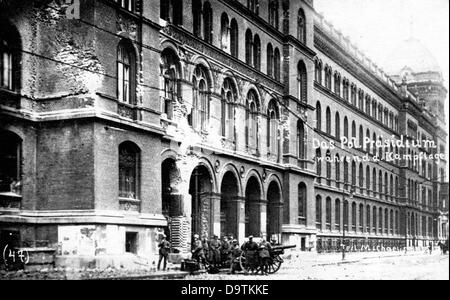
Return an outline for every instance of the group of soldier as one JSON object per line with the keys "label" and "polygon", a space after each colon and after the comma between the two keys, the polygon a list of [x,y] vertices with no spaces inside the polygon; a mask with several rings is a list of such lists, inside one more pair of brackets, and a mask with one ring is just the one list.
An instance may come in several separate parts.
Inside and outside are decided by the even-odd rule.
{"label": "group of soldier", "polygon": [[234,274],[236,270],[239,270],[241,266],[239,260],[243,252],[246,259],[246,263],[249,269],[256,269],[260,266],[263,273],[267,274],[270,258],[270,254],[271,244],[264,239],[263,238],[259,244],[253,240],[253,236],[249,237],[247,242],[240,246],[239,242],[232,235],[224,236],[220,239],[215,234],[210,241],[204,235],[201,239],[198,234],[195,234],[192,249],[192,258],[202,265],[217,268],[225,265],[230,267],[230,273]]}

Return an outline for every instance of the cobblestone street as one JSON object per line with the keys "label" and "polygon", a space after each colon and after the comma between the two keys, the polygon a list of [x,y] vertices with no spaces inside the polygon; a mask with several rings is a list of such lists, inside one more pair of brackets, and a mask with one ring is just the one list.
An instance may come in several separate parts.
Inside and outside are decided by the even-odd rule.
{"label": "cobblestone street", "polygon": [[294,259],[285,263],[277,274],[267,276],[233,275],[222,274],[216,275],[210,275],[208,274],[189,277],[185,279],[200,280],[308,280],[449,280],[449,256],[440,255],[438,252],[431,255],[427,254],[401,255],[396,257],[392,256],[384,257],[367,257],[358,261],[352,261],[350,254],[348,263],[334,263],[330,264],[322,263],[318,260],[314,262],[310,260],[304,262]]}

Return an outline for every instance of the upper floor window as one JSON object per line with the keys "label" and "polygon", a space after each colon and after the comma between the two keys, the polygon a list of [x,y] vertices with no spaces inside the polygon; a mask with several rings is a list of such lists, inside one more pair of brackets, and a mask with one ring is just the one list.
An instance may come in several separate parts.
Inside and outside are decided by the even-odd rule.
{"label": "upper floor window", "polygon": [[[183,1],[181,0],[160,0],[160,18],[166,21],[175,25],[182,25],[183,17]],[[122,0],[122,2],[135,2],[132,0]]]}
{"label": "upper floor window", "polygon": [[337,72],[335,72],[334,77],[334,91],[336,95],[340,96],[341,94],[341,77],[339,73]]}
{"label": "upper floor window", "polygon": [[[134,12],[136,9],[136,0],[115,0],[121,7],[129,11]],[[164,1],[161,1],[161,5],[162,4]]]}
{"label": "upper floor window", "polygon": [[274,76],[277,81],[280,81],[281,79],[281,59],[280,52],[278,48],[275,48],[274,55]]}
{"label": "upper floor window", "polygon": [[298,26],[297,24],[298,30],[298,39],[300,42],[305,44],[306,42],[306,21],[305,14],[303,9],[300,9],[298,13]]}
{"label": "upper floor window", "polygon": [[21,176],[22,156],[21,152],[22,142],[20,138],[12,132],[6,131],[0,131],[0,193],[10,193],[18,195],[22,194],[21,193]]}
{"label": "upper floor window", "polygon": [[325,87],[330,90],[331,90],[332,86],[332,71],[331,67],[327,66],[325,68]]}
{"label": "upper floor window", "polygon": [[221,20],[221,46],[222,50],[228,53],[230,53],[230,27],[228,15],[226,13],[222,13]]}
{"label": "upper floor window", "polygon": [[[307,144],[306,146],[307,141],[306,140],[304,126],[303,122],[300,119],[297,124],[297,143],[298,151],[297,149],[298,158],[301,160],[307,159],[306,158],[306,150]],[[300,165],[303,169],[304,165],[304,161],[300,161]]]}
{"label": "upper floor window", "polygon": [[267,47],[267,75],[271,77],[273,76],[274,72],[273,63],[274,65],[274,56],[273,47],[271,43],[269,43]]}
{"label": "upper floor window", "polygon": [[252,65],[253,61],[253,35],[251,30],[249,29],[247,29],[245,37],[245,60],[248,65]]}
{"label": "upper floor window", "polygon": [[231,79],[227,77],[224,81],[221,94],[222,94],[222,135],[226,138],[231,141],[235,141],[235,105],[237,97],[237,91],[236,87]]}
{"label": "upper floor window", "polygon": [[139,199],[139,175],[140,153],[140,149],[134,144],[130,142],[123,142],[119,147],[119,197],[124,198],[135,199]]}
{"label": "upper floor window", "polygon": [[331,135],[331,125],[332,127],[331,122],[332,122],[331,119],[331,111],[329,107],[327,107],[326,112],[326,133],[330,135]]}
{"label": "upper floor window", "polygon": [[236,19],[233,18],[231,21],[230,34],[230,51],[231,55],[237,58],[238,57],[239,49],[239,32],[238,25]]}
{"label": "upper floor window", "polygon": [[316,58],[315,67],[315,80],[320,84],[322,84],[322,72],[323,70],[322,65],[322,61],[317,59]]}
{"label": "upper floor window", "polygon": [[[201,27],[202,15],[201,17],[202,5],[201,0],[193,0],[192,2],[192,6],[193,26],[193,34],[197,37],[201,38]],[[166,0],[161,0],[161,2],[166,2]]]}
{"label": "upper floor window", "polygon": [[356,85],[352,83],[351,86],[351,101],[352,105],[356,106],[357,104],[357,89]]}
{"label": "upper floor window", "polygon": [[278,155],[279,141],[278,129],[279,121],[279,111],[277,105],[276,105],[274,100],[273,100],[269,103],[267,115],[268,113],[268,145],[269,151],[271,154]]}
{"label": "upper floor window", "polygon": [[247,8],[253,12],[254,13],[258,15],[259,13],[259,0],[247,0]]}
{"label": "upper floor window", "polygon": [[134,104],[135,92],[135,66],[136,64],[134,50],[133,46],[127,41],[124,40],[119,43],[118,50],[117,60],[118,84],[117,90],[118,94],[118,100],[122,102],[130,104]]}
{"label": "upper floor window", "polygon": [[298,94],[298,99],[304,102],[307,102],[307,72],[305,63],[301,60],[298,65],[298,76],[297,80],[298,88],[297,92]]}
{"label": "upper floor window", "polygon": [[358,95],[358,107],[362,112],[364,109],[364,91],[360,89],[359,88]]}
{"label": "upper floor window", "polygon": [[[256,34],[253,39],[253,67],[259,71],[261,67],[261,42],[259,36]],[[275,52],[274,55],[275,57]]]}
{"label": "upper floor window", "polygon": [[321,106],[320,102],[317,102],[316,107],[316,129],[320,131],[322,130],[322,121],[321,116],[322,118],[321,110]]}
{"label": "upper floor window", "polygon": [[343,82],[343,96],[344,100],[348,101],[349,99],[349,83],[348,79],[344,79]]}
{"label": "upper floor window", "polygon": [[203,37],[205,42],[210,43],[212,43],[213,39],[213,13],[210,2],[205,2],[203,6],[203,17],[204,35]]}
{"label": "upper floor window", "polygon": [[277,0],[270,0],[269,5],[269,24],[276,28],[277,30],[279,27],[279,1]]}
{"label": "upper floor window", "polygon": [[247,122],[246,127],[246,139],[247,145],[250,149],[254,150],[258,150],[258,136],[259,132],[258,121],[259,107],[260,109],[258,98],[254,90],[250,90],[247,96],[246,105],[246,118]]}
{"label": "upper floor window", "polygon": [[180,63],[178,57],[173,50],[169,49],[165,49],[161,55],[161,63],[162,89],[163,93],[162,108],[162,112],[167,115],[168,119],[172,119],[173,115],[173,104],[180,95],[180,86],[179,81],[180,75]]}
{"label": "upper floor window", "polygon": [[368,116],[372,115],[371,114],[371,99],[369,95],[366,95],[365,106],[365,111]]}
{"label": "upper floor window", "polygon": [[210,104],[209,79],[205,67],[198,65],[194,71],[193,80],[193,109],[191,115],[190,124],[195,130],[200,131],[200,130],[205,131],[208,129],[209,114]]}
{"label": "upper floor window", "polygon": [[306,221],[307,213],[306,215],[307,207],[307,189],[306,184],[302,182],[298,186],[298,211],[299,223],[302,225],[306,225]]}
{"label": "upper floor window", "polygon": [[20,75],[20,71],[19,52],[21,47],[20,42],[20,38],[18,33],[16,29],[8,23],[0,20],[0,88],[1,88],[13,91],[19,88]]}

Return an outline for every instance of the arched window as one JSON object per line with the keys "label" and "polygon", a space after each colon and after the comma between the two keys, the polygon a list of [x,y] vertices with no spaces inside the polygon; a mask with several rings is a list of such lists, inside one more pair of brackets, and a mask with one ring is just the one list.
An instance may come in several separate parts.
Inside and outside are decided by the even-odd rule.
{"label": "arched window", "polygon": [[269,5],[269,24],[277,29],[279,28],[279,1],[277,0],[270,0]]}
{"label": "arched window", "polygon": [[253,61],[253,37],[252,33],[250,29],[247,29],[245,37],[245,44],[246,62],[248,65],[252,65]]}
{"label": "arched window", "polygon": [[368,116],[372,115],[371,114],[371,99],[369,95],[366,95],[365,107],[365,111]]}
{"label": "arched window", "polygon": [[236,19],[232,19],[231,21],[230,36],[230,47],[231,55],[237,58],[239,53],[239,32],[238,25]]}
{"label": "arched window", "polygon": [[341,201],[338,199],[336,199],[335,202],[335,229],[338,231],[340,231],[341,226]]}
{"label": "arched window", "polygon": [[139,177],[140,153],[140,149],[134,144],[130,142],[125,142],[119,145],[119,198],[138,199],[139,197]]}
{"label": "arched window", "polygon": [[21,194],[22,179],[21,175],[22,159],[22,142],[20,138],[12,132],[0,130],[0,193],[12,193],[17,195]]}
{"label": "arched window", "polygon": [[387,234],[388,234],[389,222],[389,213],[387,208],[385,208],[384,213],[384,233]]}
{"label": "arched window", "polygon": [[344,138],[345,136],[348,140],[349,138],[349,129],[348,120],[346,116],[344,118]]}
{"label": "arched window", "polygon": [[389,192],[389,187],[388,176],[387,172],[385,172],[384,177],[384,197],[387,201],[388,198]]}
{"label": "arched window", "polygon": [[336,154],[335,159],[335,177],[336,187],[339,188],[340,186],[341,175],[340,174],[341,169],[340,166],[340,159],[339,154]]}
{"label": "arched window", "polygon": [[377,217],[377,211],[378,211],[376,207],[374,206],[372,209],[372,229],[375,234],[377,233],[377,228],[378,224]]}
{"label": "arched window", "polygon": [[364,208],[363,204],[360,204],[359,207],[359,231],[362,232],[363,232],[364,220]]}
{"label": "arched window", "polygon": [[355,121],[352,121],[352,137],[353,141],[356,141],[356,125]]}
{"label": "arched window", "polygon": [[221,20],[221,37],[220,42],[221,40],[221,46],[222,50],[228,53],[230,53],[230,27],[228,15],[226,13],[222,13]]}
{"label": "arched window", "polygon": [[383,108],[382,104],[378,104],[378,121],[381,123],[383,123]]}
{"label": "arched window", "polygon": [[259,0],[247,0],[247,8],[254,13],[258,15],[259,13]]}
{"label": "arched window", "polygon": [[271,43],[269,43],[267,47],[267,75],[271,77],[275,76],[274,75],[274,69],[273,65],[274,63],[274,56],[273,47]]}
{"label": "arched window", "polygon": [[352,161],[352,173],[351,177],[352,175],[351,182],[352,188],[355,188],[356,184],[356,176],[357,178],[356,171],[357,173],[356,168],[356,162],[354,161]]}
{"label": "arched window", "polygon": [[306,184],[302,182],[298,186],[298,212],[299,224],[302,225],[306,225],[307,211],[307,189]]}
{"label": "arched window", "polygon": [[362,151],[364,146],[364,131],[362,125],[360,125],[359,130],[359,142],[358,149]]}
{"label": "arched window", "polygon": [[[372,146],[373,145],[369,144],[364,143],[364,150],[368,152],[369,153],[371,152],[371,148]],[[370,131],[368,128],[366,131],[366,140],[370,142]]]}
{"label": "arched window", "polygon": [[377,192],[377,172],[375,168],[374,167],[372,174],[372,181],[373,179],[372,187],[372,191],[374,196],[376,196]]}
{"label": "arched window", "polygon": [[[375,156],[377,153],[377,148],[374,144],[372,147],[372,154]],[[375,142],[377,141],[377,136],[375,132],[374,132],[372,136],[372,141]]]}
{"label": "arched window", "polygon": [[322,129],[321,110],[321,106],[320,102],[317,102],[316,105],[316,129],[319,131],[323,130]]}
{"label": "arched window", "polygon": [[320,148],[317,148],[316,151],[316,164],[317,182],[319,183],[321,182],[322,170],[322,161],[321,157],[322,157]]}
{"label": "arched window", "polygon": [[364,111],[364,91],[360,89],[359,88],[358,95],[358,108],[362,111]]}
{"label": "arched window", "polygon": [[358,173],[359,177],[359,181],[360,193],[363,194],[364,190],[364,172],[363,165],[361,162],[359,165],[359,171]]}
{"label": "arched window", "polygon": [[335,72],[334,77],[334,91],[337,96],[340,96],[341,94],[341,77],[339,73],[337,72]]}
{"label": "arched window", "polygon": [[221,93],[222,99],[222,135],[230,141],[235,141],[235,105],[237,97],[237,90],[232,80],[227,77],[224,81]]}
{"label": "arched window", "polygon": [[[301,160],[305,160],[306,158],[306,142],[304,126],[303,122],[300,119],[297,124],[297,141],[298,149],[297,154],[298,152],[298,158]],[[304,164],[305,165],[303,161],[301,161],[299,165],[302,168],[304,168]]]}
{"label": "arched window", "polygon": [[326,66],[325,69],[325,87],[330,90],[331,90],[332,86],[332,68],[330,66]]}
{"label": "arched window", "polygon": [[383,232],[383,225],[382,227],[383,221],[383,210],[380,206],[378,214],[378,222],[379,220],[378,227],[378,231],[381,235]]}
{"label": "arched window", "polygon": [[317,59],[316,58],[315,67],[315,79],[317,83],[322,84],[322,72],[323,72],[322,68],[322,64],[321,60]]}
{"label": "arched window", "polygon": [[371,210],[370,205],[367,205],[366,208],[366,232],[369,233],[370,233],[371,217]]}
{"label": "arched window", "polygon": [[[202,6],[201,0],[192,0],[192,6],[193,26],[193,34],[197,37],[201,37],[201,24],[202,18],[201,14]],[[161,3],[167,3],[166,0],[161,0]]]}
{"label": "arched window", "polygon": [[212,43],[213,39],[213,13],[210,2],[205,2],[203,6],[203,24],[204,34],[203,38],[206,43]]}
{"label": "arched window", "polygon": [[246,105],[246,118],[247,122],[246,135],[247,147],[252,151],[257,151],[258,147],[258,124],[259,102],[255,90],[250,90],[247,96]]}
{"label": "arched window", "polygon": [[118,75],[117,80],[118,80],[117,85],[118,100],[122,102],[130,104],[134,104],[135,92],[135,63],[136,65],[134,50],[132,45],[127,41],[124,40],[119,43],[117,54],[117,71]]}
{"label": "arched window", "polygon": [[332,176],[332,168],[331,159],[332,161],[330,150],[327,150],[326,155],[326,169],[327,185],[330,186],[331,186]]}
{"label": "arched window", "polygon": [[381,199],[383,192],[383,179],[382,172],[380,169],[378,179],[378,191]]}
{"label": "arched window", "polygon": [[14,88],[14,69],[13,65],[15,60],[13,48],[15,46],[11,40],[7,35],[8,33],[3,26],[7,26],[1,23],[0,24],[2,28],[0,35],[0,88],[11,90],[15,89]]}
{"label": "arched window", "polygon": [[208,129],[210,97],[209,86],[209,82],[206,68],[198,64],[194,72],[193,79],[193,110],[191,116],[192,117],[191,124],[195,130],[200,131],[200,130],[205,131]]}
{"label": "arched window", "polygon": [[[184,1],[176,0],[160,0],[160,18],[165,20],[175,25],[182,25],[183,17],[183,10],[182,6]],[[130,11],[135,11],[135,1],[128,0],[126,1],[121,1],[123,7]]]}
{"label": "arched window", "polygon": [[344,188],[347,189],[348,189],[349,172],[349,167],[347,157],[344,157]]}
{"label": "arched window", "polygon": [[357,206],[355,202],[353,202],[352,205],[352,222],[351,220],[352,227],[352,231],[355,231],[356,233],[356,220],[357,209],[356,205]]}
{"label": "arched window", "polygon": [[261,67],[261,42],[259,37],[256,33],[253,40],[253,67],[257,70],[259,71]]}
{"label": "arched window", "polygon": [[336,112],[335,119],[335,135],[336,139],[340,140],[340,117],[339,112]]}
{"label": "arched window", "polygon": [[298,13],[298,39],[301,43],[306,44],[306,21],[305,14],[303,9],[300,9]]}
{"label": "arched window", "polygon": [[376,100],[372,100],[372,116],[376,121],[377,117],[377,102]]}
{"label": "arched window", "polygon": [[352,83],[351,86],[351,100],[352,106],[353,104],[356,108],[357,102],[357,89],[356,85]]}
{"label": "arched window", "polygon": [[[390,234],[393,235],[394,233],[394,212],[391,208],[390,212],[390,216],[389,229]],[[424,233],[425,235],[425,232]]]}
{"label": "arched window", "polygon": [[332,214],[332,205],[331,201],[332,201],[330,197],[327,197],[326,200],[326,229],[331,230]]}
{"label": "arched window", "polygon": [[[278,48],[275,48],[274,53],[274,74],[275,80],[280,81],[281,79],[281,61],[280,52]],[[259,69],[260,67],[256,68]]]}
{"label": "arched window", "polygon": [[279,113],[278,108],[275,103],[275,100],[273,100],[269,103],[268,110],[268,148],[270,153],[274,155],[278,155],[279,141],[278,131],[279,121]]}
{"label": "arched window", "polygon": [[368,196],[370,196],[370,192],[371,186],[370,187],[371,182],[370,181],[371,177],[370,170],[370,166],[367,166],[366,168],[366,172],[365,176],[366,180],[366,192]]}
{"label": "arched window", "polygon": [[322,229],[322,199],[320,195],[317,195],[316,198],[316,228],[320,230]]}
{"label": "arched window", "polygon": [[181,96],[179,80],[180,76],[180,63],[178,57],[173,50],[168,48],[163,50],[161,56],[161,64],[160,66],[161,70],[163,98],[162,103],[162,112],[167,115],[167,119],[172,119],[173,115],[173,105],[178,97]]}
{"label": "arched window", "polygon": [[330,135],[331,135],[331,112],[329,107],[327,107],[326,112],[326,133]]}
{"label": "arched window", "polygon": [[348,79],[344,78],[343,83],[343,96],[344,100],[349,101],[349,83]]}
{"label": "arched window", "polygon": [[297,83],[298,89],[297,91],[298,95],[298,99],[306,103],[307,101],[307,72],[305,64],[303,61],[300,61],[298,65],[298,72]]}
{"label": "arched window", "polygon": [[344,202],[343,209],[343,216],[344,230],[347,231],[348,231],[349,221],[349,203],[346,199]]}

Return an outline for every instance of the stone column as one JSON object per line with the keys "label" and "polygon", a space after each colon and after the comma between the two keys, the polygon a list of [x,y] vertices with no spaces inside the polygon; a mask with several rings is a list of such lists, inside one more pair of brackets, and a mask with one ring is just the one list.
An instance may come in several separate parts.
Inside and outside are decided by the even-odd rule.
{"label": "stone column", "polygon": [[211,219],[211,226],[210,235],[215,235],[220,236],[221,232],[221,213],[220,208],[221,202],[221,198],[220,194],[213,193],[210,198],[211,204],[212,205],[210,205],[212,218]]}

